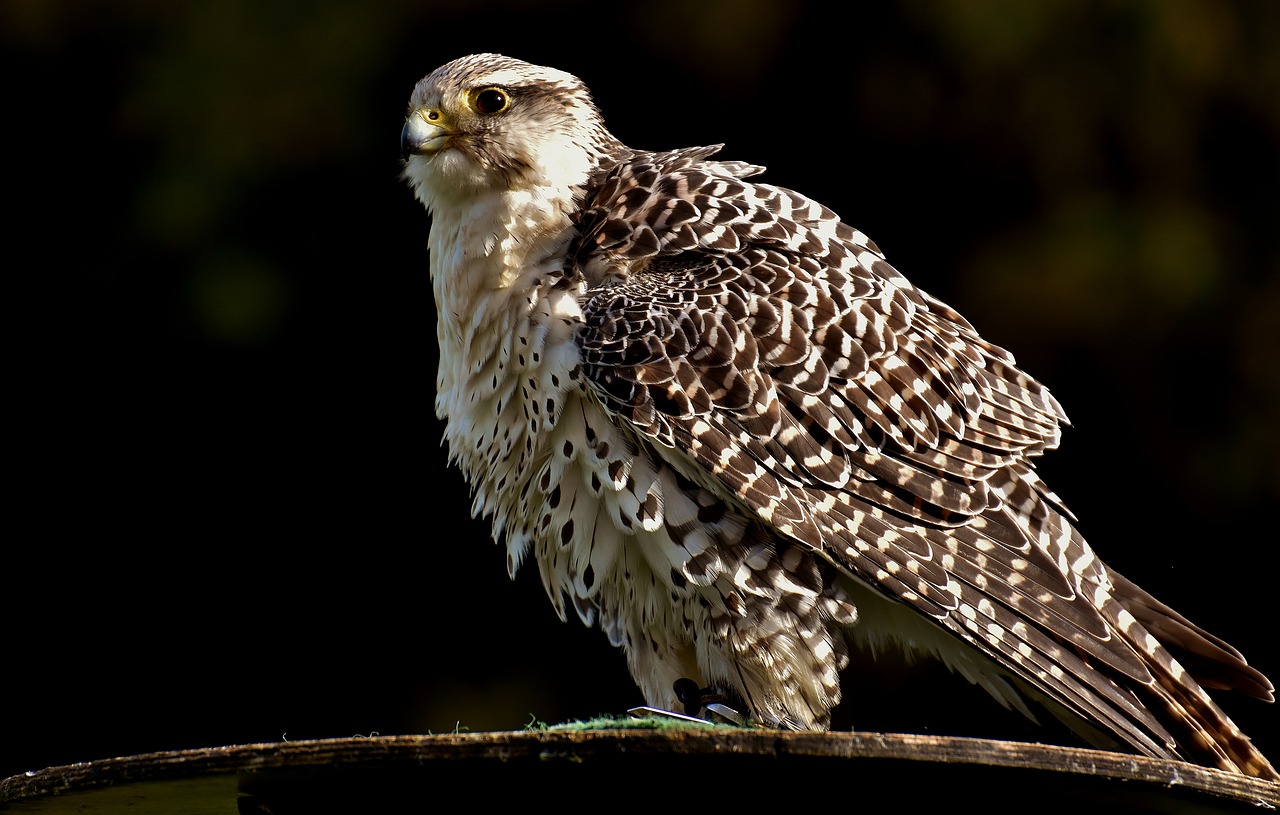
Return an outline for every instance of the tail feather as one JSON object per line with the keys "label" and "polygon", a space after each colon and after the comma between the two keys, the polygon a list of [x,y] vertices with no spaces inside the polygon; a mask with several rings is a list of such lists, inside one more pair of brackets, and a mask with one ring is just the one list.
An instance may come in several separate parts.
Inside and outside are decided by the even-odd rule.
{"label": "tail feather", "polygon": [[1262,673],[1250,666],[1239,651],[1221,639],[1207,632],[1118,573],[1108,569],[1115,595],[1144,628],[1154,636],[1203,687],[1216,690],[1232,690],[1266,702],[1274,702],[1274,687]]}
{"label": "tail feather", "polygon": [[1127,626],[1117,619],[1117,625],[1148,663],[1154,682],[1145,689],[1154,698],[1149,707],[1174,735],[1187,760],[1266,779],[1280,781],[1280,773],[1208,695],[1205,688],[1236,690],[1266,701],[1273,701],[1273,688],[1268,680],[1248,664],[1237,650],[1180,615],[1110,568],[1114,598],[1135,620]]}

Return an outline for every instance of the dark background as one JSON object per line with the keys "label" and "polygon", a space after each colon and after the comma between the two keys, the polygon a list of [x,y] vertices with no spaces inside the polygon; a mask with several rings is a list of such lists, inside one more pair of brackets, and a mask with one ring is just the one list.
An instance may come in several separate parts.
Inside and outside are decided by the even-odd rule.
{"label": "dark background", "polygon": [[[726,141],[725,157],[768,165],[767,179],[817,197],[869,234],[908,277],[952,304],[1055,391],[1076,424],[1040,467],[1109,563],[1239,648],[1272,679],[1280,677],[1274,614],[1280,480],[1280,4],[1213,0],[1024,3],[957,0],[858,6],[841,22],[820,2],[362,2],[5,2],[0,7],[4,110],[7,520],[1,559],[0,774],[142,751],[285,739],[495,729],[617,712],[642,701],[600,632],[556,621],[532,568],[512,584],[485,525],[467,520],[467,489],[446,463],[434,410],[434,318],[426,261],[427,216],[398,178],[398,134],[413,83],[442,62],[473,51],[497,51],[572,71],[587,80],[616,135],[635,147],[658,149]],[[1045,738],[942,671],[889,664],[851,677],[843,716],[859,728]],[[1273,758],[1280,758],[1276,708],[1223,695],[1224,706]]]}

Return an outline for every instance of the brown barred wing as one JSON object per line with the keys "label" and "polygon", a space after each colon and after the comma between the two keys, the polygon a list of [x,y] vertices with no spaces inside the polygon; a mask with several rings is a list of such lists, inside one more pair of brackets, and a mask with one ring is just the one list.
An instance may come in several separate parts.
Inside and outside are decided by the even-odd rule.
{"label": "brown barred wing", "polygon": [[[1011,355],[986,341],[955,311],[913,286],[885,261],[874,244],[827,209],[789,190],[743,181],[760,168],[711,160],[714,147],[660,154],[643,154],[613,170],[583,208],[575,264],[590,286],[579,338],[586,377],[610,412],[630,425],[642,441],[692,464],[724,499],[782,535],[810,546],[878,591],[915,608],[1046,696],[1153,756],[1177,756],[1176,740],[1148,708],[1148,699],[1165,700],[1178,667],[1112,595],[1112,575],[1081,538],[1064,506],[1037,478],[1028,460],[1057,445],[1065,415],[1047,390],[1017,367]],[[1225,719],[1193,681],[1174,713],[1198,719],[1192,733],[1207,733]],[[1220,749],[1210,747],[1215,762],[1225,766]]]}

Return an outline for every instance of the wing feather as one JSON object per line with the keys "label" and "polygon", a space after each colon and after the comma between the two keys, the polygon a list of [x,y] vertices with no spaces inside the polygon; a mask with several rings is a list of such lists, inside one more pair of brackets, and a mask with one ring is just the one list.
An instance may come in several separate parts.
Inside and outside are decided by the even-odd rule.
{"label": "wing feather", "polygon": [[[1009,353],[983,340],[957,312],[908,283],[862,234],[842,223],[831,211],[791,191],[744,181],[760,168],[712,161],[713,148],[642,155],[614,171],[584,207],[574,262],[593,287],[587,294],[580,337],[585,374],[608,409],[713,490],[776,532],[812,548],[879,593],[912,606],[1033,689],[1151,755],[1176,756],[1175,739],[1135,694],[1135,687],[1183,712],[1209,699],[1170,680],[1180,669],[1112,595],[1113,578],[1071,525],[1071,516],[1035,474],[1028,461],[1057,444],[1065,413],[1044,387],[1020,370]],[[1216,642],[1188,636],[1189,649],[1222,658]]]}

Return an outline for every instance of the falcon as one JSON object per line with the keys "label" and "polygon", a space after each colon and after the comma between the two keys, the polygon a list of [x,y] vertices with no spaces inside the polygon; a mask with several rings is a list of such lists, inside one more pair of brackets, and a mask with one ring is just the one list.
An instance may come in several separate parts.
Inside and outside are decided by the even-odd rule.
{"label": "falcon", "polygon": [[763,167],[717,158],[721,145],[651,152],[629,148],[609,133],[584,83],[568,73],[491,53],[446,63],[416,84],[402,133],[405,179],[430,215],[429,267],[438,314],[437,411],[450,455],[473,489],[472,514],[491,519],[493,538],[504,542],[510,576],[531,557],[558,616],[572,612],[624,650],[631,674],[650,706],[695,714],[723,702],[760,727],[827,729],[852,647],[933,656],[1007,706],[1031,714],[1025,699],[1039,702],[1097,744],[1272,779],[1280,775],[1204,690],[1232,689],[1272,702],[1274,687],[1231,648],[1102,563],[1077,530],[1074,518],[1033,469],[1034,458],[1057,445],[1066,415],[1049,392],[949,306],[914,286],[889,264],[873,242],[826,207],[788,189],[753,180]]}

